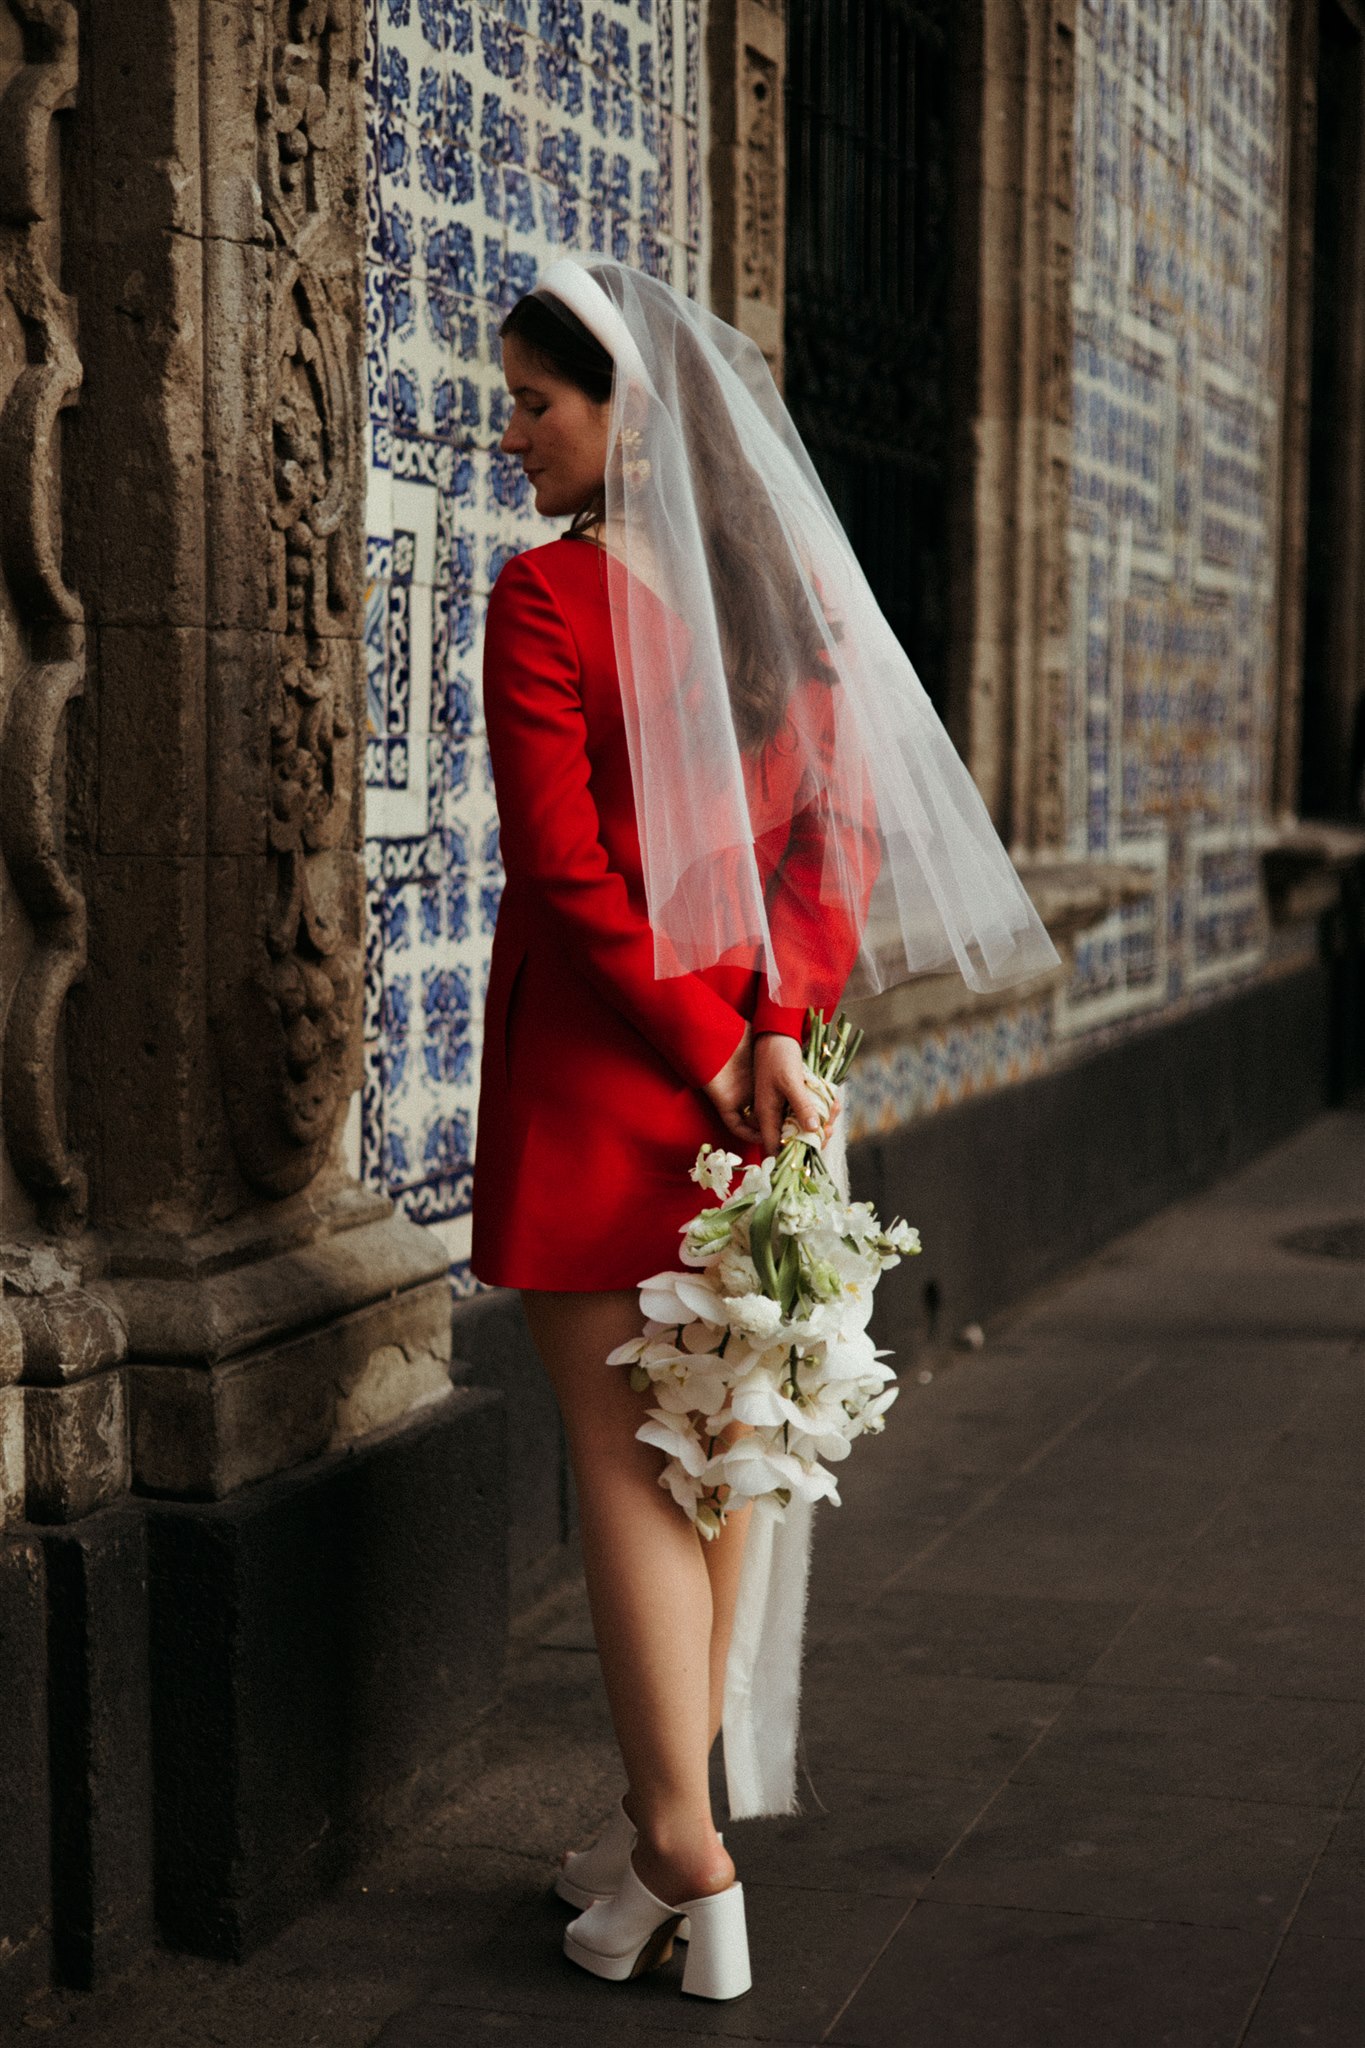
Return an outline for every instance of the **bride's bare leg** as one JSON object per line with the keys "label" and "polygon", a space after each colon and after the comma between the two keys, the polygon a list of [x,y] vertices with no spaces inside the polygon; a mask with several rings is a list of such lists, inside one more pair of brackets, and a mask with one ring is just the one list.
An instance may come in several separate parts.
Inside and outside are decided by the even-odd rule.
{"label": "bride's bare leg", "polygon": [[721,1533],[704,1546],[704,1560],[709,1573],[712,1601],[709,1680],[709,1729],[712,1745],[721,1731],[726,1666],[733,1629],[743,1556],[752,1512],[751,1507],[730,1514]]}
{"label": "bride's bare leg", "polygon": [[606,1689],[630,1790],[630,1811],[640,1833],[633,1862],[644,1885],[672,1903],[721,1890],[733,1881],[733,1865],[717,1837],[709,1805],[708,1756],[712,1739],[712,1584],[702,1539],[658,1482],[663,1456],[634,1437],[648,1403],[631,1389],[627,1371],[603,1363],[609,1350],[640,1331],[636,1291],[585,1294],[527,1290],[521,1294],[527,1322],[559,1401],[576,1482],[586,1583]]}

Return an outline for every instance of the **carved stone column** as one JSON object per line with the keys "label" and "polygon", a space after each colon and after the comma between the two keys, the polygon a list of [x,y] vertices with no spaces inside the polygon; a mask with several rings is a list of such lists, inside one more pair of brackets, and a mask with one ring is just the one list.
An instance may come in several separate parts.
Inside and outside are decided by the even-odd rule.
{"label": "carved stone column", "polygon": [[127,1325],[132,1472],[141,1491],[215,1498],[448,1396],[449,1318],[442,1246],[349,1180],[338,1158],[339,1124],[358,1082],[362,959],[360,545],[363,490],[358,297],[361,255],[361,8],[357,0],[268,0],[204,10],[186,0],[140,0],[92,13],[86,32],[76,172],[87,201],[74,251],[87,373],[67,465],[71,550],[90,626],[89,672],[73,798],[74,860],[90,897],[89,967],[71,1018],[71,1130],[90,1172],[88,1224],[102,1264],[101,1292]]}
{"label": "carved stone column", "polygon": [[782,374],[785,230],[785,128],[783,106],[785,67],[785,0],[718,0],[708,8],[707,53],[709,72],[710,149],[708,157],[711,261],[710,272],[711,304],[716,312],[759,344],[780,386]]}
{"label": "carved stone column", "polygon": [[62,1019],[67,996],[86,960],[87,903],[65,847],[66,715],[86,683],[86,628],[83,604],[64,575],[59,426],[82,384],[74,301],[63,287],[62,213],[65,191],[55,127],[75,102],[78,18],[68,0],[8,0],[0,10],[0,856],[0,1014],[5,1016],[0,1073],[0,1521],[66,1519],[120,1495],[128,1483],[121,1331],[116,1314],[83,1290],[81,1257],[53,1246],[47,1235],[79,1223],[86,1201],[87,1174],[68,1146],[62,1103]]}
{"label": "carved stone column", "polygon": [[162,1940],[235,1956],[333,1878],[381,1810],[394,1814],[495,1688],[505,1626],[504,1452],[499,1398],[450,1384],[450,1303],[444,1247],[345,1171],[339,1131],[358,1082],[363,924],[360,329],[362,0],[83,0],[0,0],[0,1731],[0,1981],[92,1982],[151,1939],[153,1889]]}
{"label": "carved stone column", "polygon": [[996,824],[1018,858],[1064,846],[1068,597],[1067,521],[1071,447],[1072,249],[1076,0],[1031,0],[1019,8],[978,0],[963,36],[968,101],[979,110],[963,139],[959,241],[970,259],[974,300],[975,460],[960,557],[969,580],[950,696],[958,710],[955,734]]}

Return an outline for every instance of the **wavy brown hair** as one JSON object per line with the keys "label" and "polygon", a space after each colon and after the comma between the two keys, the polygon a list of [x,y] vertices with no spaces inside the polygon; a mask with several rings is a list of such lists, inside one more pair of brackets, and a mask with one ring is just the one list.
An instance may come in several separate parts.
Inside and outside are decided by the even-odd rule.
{"label": "wavy brown hair", "polygon": [[[694,477],[704,548],[714,596],[735,731],[743,751],[756,754],[781,731],[792,689],[800,678],[834,679],[822,657],[825,647],[786,537],[734,430],[728,407],[717,392],[709,405],[711,371],[698,350],[693,374],[679,380],[685,395],[678,429]],[[516,336],[551,372],[601,404],[611,399],[614,366],[610,354],[568,307],[544,294],[532,293],[516,302],[501,325],[500,334]],[[576,513],[568,533],[588,537],[605,519],[605,485]]]}

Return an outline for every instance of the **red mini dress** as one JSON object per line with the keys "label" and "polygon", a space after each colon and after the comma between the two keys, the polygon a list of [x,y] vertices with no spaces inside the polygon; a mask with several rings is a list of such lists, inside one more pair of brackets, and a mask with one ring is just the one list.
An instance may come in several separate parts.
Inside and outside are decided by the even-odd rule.
{"label": "red mini dress", "polygon": [[[758,972],[728,965],[657,979],[602,551],[591,541],[565,538],[516,556],[504,566],[489,601],[484,658],[485,721],[494,775],[505,881],[494,937],[485,1011],[472,1200],[471,1269],[485,1283],[516,1288],[588,1291],[631,1288],[654,1271],[676,1266],[681,1228],[706,1198],[688,1174],[702,1143],[737,1147],[703,1089],[734,1053],[745,1026],[801,1037],[805,1012],[772,1003]],[[779,843],[755,842],[774,937],[828,960],[831,987],[840,989],[857,950],[858,933],[817,902],[824,846],[795,788],[784,805],[780,788],[774,810],[789,820]],[[763,768],[775,787],[785,759],[778,750]],[[678,626],[658,599],[663,631]]]}

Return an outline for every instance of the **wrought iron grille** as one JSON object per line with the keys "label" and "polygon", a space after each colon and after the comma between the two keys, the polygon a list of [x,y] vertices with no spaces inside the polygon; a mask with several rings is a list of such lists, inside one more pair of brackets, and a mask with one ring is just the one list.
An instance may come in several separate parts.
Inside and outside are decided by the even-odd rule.
{"label": "wrought iron grille", "polygon": [[788,0],[787,121],[788,178],[785,349],[787,403],[882,608],[935,700],[942,703],[948,623],[948,323],[950,195],[949,27],[955,0]]}

